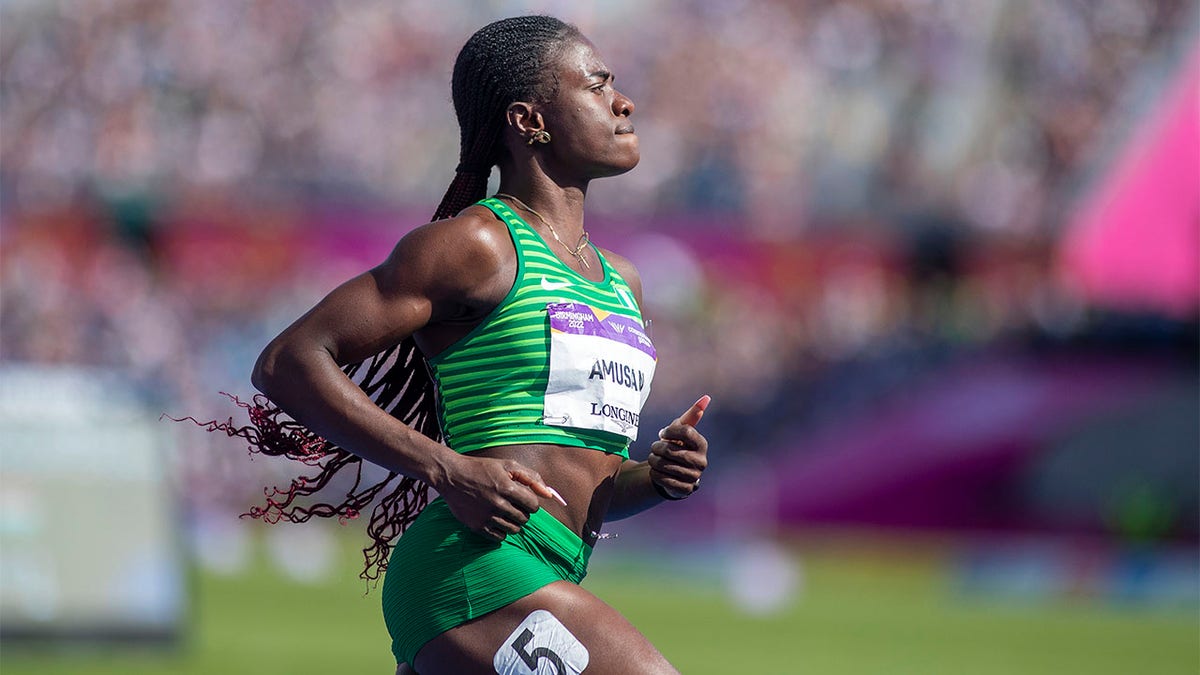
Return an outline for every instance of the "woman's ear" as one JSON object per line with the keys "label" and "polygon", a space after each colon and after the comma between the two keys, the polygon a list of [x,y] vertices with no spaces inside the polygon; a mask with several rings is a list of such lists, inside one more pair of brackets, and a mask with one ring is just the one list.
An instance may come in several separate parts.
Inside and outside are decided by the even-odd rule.
{"label": "woman's ear", "polygon": [[513,102],[506,110],[506,119],[509,126],[522,138],[527,138],[537,131],[544,130],[545,126],[542,114],[536,111],[532,104],[524,102]]}

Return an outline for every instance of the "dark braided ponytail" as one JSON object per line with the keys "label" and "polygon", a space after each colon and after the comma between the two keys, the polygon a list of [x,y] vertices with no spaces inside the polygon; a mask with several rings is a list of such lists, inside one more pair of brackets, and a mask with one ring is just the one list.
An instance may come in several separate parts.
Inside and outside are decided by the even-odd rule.
{"label": "dark braided ponytail", "polygon": [[[237,426],[232,419],[199,423],[208,429],[247,440],[250,452],[285,457],[320,469],[315,475],[294,478],[286,489],[268,488],[265,506],[255,506],[243,515],[273,523],[278,521],[305,522],[314,516],[353,519],[379,497],[366,529],[373,543],[364,549],[365,567],[359,577],[374,581],[387,567],[392,540],[407,528],[428,502],[428,485],[393,472],[381,481],[363,488],[362,458],[323,439],[290,418],[263,395],[256,395],[249,403],[230,397],[249,414],[250,425]],[[460,128],[460,157],[455,176],[432,219],[450,218],[485,196],[491,168],[502,161],[506,151],[502,140],[507,106],[514,101],[543,101],[553,97],[558,84],[551,71],[559,47],[580,34],[575,27],[548,16],[526,16],[499,20],[480,29],[466,43],[457,57],[452,78],[452,97]],[[383,409],[431,439],[442,441],[436,413],[435,390],[424,356],[411,337],[370,358],[342,369]],[[327,486],[336,474],[349,467],[355,479],[341,503],[294,504],[297,498],[311,496]]]}
{"label": "dark braided ponytail", "polygon": [[460,130],[460,160],[455,176],[434,216],[434,220],[451,217],[486,195],[487,182],[491,169],[504,158],[505,149],[502,140],[505,110],[513,101],[546,101],[555,95],[558,84],[551,67],[559,49],[568,39],[581,36],[576,28],[557,19],[545,16],[525,16],[501,20],[483,27],[468,40],[457,57],[452,78],[452,96]]}

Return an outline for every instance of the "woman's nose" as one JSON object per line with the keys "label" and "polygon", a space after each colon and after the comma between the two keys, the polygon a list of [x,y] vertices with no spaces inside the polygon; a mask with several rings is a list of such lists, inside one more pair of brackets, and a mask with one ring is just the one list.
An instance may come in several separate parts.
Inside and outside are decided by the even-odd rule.
{"label": "woman's nose", "polygon": [[618,91],[613,102],[613,110],[616,115],[628,117],[633,113],[635,106],[631,99]]}

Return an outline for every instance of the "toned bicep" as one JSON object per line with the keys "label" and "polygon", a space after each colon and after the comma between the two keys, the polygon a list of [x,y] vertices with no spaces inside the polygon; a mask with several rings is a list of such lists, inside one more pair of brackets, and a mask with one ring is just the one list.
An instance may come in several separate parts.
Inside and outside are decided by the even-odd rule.
{"label": "toned bicep", "polygon": [[360,361],[399,342],[429,323],[433,314],[433,301],[421,281],[411,275],[406,280],[403,270],[395,269],[393,260],[343,283],[282,333],[277,340],[301,348],[326,350],[339,365]]}

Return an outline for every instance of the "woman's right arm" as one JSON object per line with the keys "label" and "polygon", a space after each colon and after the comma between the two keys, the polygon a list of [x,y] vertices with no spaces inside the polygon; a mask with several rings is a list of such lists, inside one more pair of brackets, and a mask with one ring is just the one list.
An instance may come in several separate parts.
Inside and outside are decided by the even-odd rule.
{"label": "woman's right arm", "polygon": [[375,464],[428,483],[448,502],[453,513],[469,527],[487,535],[516,532],[538,505],[538,496],[553,497],[538,474],[514,462],[463,456],[413,430],[377,406],[340,368],[365,359],[428,326],[470,314],[475,306],[485,306],[506,283],[511,286],[513,273],[506,257],[507,232],[501,242],[492,224],[478,217],[462,216],[420,227],[402,239],[384,263],[338,287],[274,339],[259,356],[251,382],[285,412],[317,434]]}

